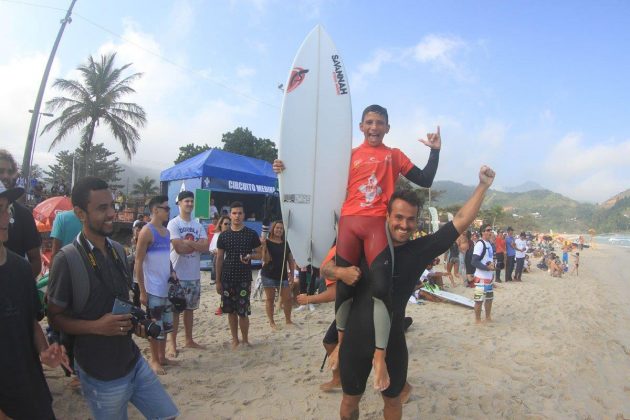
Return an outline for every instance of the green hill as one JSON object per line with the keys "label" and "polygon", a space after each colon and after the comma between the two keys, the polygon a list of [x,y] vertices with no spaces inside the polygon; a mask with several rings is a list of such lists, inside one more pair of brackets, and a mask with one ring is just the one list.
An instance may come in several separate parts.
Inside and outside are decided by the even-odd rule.
{"label": "green hill", "polygon": [[[503,214],[498,216],[497,225],[510,224],[521,229],[554,230],[573,232],[582,232],[593,227],[593,217],[597,210],[595,204],[581,203],[557,193],[544,189],[516,193],[503,192],[490,189],[487,194],[482,210],[503,209]],[[472,193],[474,187],[450,181],[435,181],[432,190],[441,191],[433,205],[439,208],[445,208],[463,204]]]}

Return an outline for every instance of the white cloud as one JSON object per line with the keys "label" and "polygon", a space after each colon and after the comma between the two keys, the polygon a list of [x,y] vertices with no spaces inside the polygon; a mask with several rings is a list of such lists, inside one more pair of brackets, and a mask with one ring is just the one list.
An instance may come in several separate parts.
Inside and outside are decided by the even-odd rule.
{"label": "white cloud", "polygon": [[431,34],[424,37],[413,49],[413,56],[418,62],[429,63],[433,62],[452,69],[455,65],[454,60],[454,56],[457,51],[466,45],[464,41],[457,37],[453,37]]}
{"label": "white cloud", "polygon": [[377,75],[386,64],[395,63],[402,66],[407,64],[411,60],[421,64],[430,66],[430,70],[439,70],[447,73],[459,80],[467,79],[463,65],[457,61],[457,53],[469,45],[459,37],[429,34],[414,46],[399,48],[379,48],[372,55],[370,60],[358,65],[358,70],[353,73],[351,78],[352,88],[360,90],[366,87],[369,77]]}
{"label": "white cloud", "polygon": [[485,122],[484,126],[481,129],[477,137],[478,141],[477,144],[489,151],[498,148],[504,143],[508,127],[505,123],[495,120],[490,120]]}
{"label": "white cloud", "polygon": [[383,49],[379,49],[373,53],[373,57],[370,61],[360,64],[357,71],[353,73],[350,80],[352,81],[352,88],[360,90],[364,88],[367,84],[366,79],[368,76],[372,76],[379,73],[382,65],[392,60],[392,53]]}
{"label": "white cloud", "polygon": [[[48,56],[42,52],[24,55],[16,56],[4,64],[0,64],[0,80],[4,81],[0,86],[0,139],[1,147],[9,150],[17,161],[21,164],[31,116],[28,110],[33,108],[34,104]],[[46,167],[50,162],[50,158],[46,157],[46,161],[39,161],[42,152],[44,157],[53,136],[47,134],[37,137],[34,162]],[[52,82],[59,73],[59,60],[55,60],[48,79]],[[47,117],[42,117],[41,126],[45,125]],[[51,96],[48,92],[44,97],[44,101]]]}
{"label": "white cloud", "polygon": [[192,6],[188,0],[179,0],[174,3],[171,12],[171,16],[169,20],[171,24],[169,27],[169,36],[165,38],[172,41],[170,42],[184,41],[194,27],[195,19],[195,12]]}
{"label": "white cloud", "polygon": [[630,181],[630,140],[615,143],[611,142],[592,144],[588,144],[580,133],[569,133],[556,144],[549,149],[543,168],[554,190],[579,200],[596,201],[602,201],[617,193],[628,188]]}

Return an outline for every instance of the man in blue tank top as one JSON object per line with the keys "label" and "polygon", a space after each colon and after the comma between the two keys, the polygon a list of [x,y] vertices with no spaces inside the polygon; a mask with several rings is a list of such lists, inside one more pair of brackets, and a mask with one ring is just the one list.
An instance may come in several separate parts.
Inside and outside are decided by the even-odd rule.
{"label": "man in blue tank top", "polygon": [[166,373],[163,366],[173,362],[167,359],[165,354],[166,344],[166,335],[173,330],[173,308],[168,296],[169,285],[168,280],[171,275],[175,275],[172,268],[169,256],[170,248],[170,233],[163,225],[168,221],[169,215],[168,196],[156,196],[149,201],[149,208],[151,212],[151,221],[143,227],[139,234],[136,248],[135,275],[140,289],[140,302],[146,306],[151,317],[161,328],[161,332],[156,340],[150,340],[151,356],[150,366],[156,374],[161,375]]}

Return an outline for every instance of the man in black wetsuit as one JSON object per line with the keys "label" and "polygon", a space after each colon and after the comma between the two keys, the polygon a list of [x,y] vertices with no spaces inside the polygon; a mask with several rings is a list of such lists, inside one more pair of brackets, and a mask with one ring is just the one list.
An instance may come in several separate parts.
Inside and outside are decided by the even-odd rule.
{"label": "man in black wetsuit", "polygon": [[[393,281],[392,302],[393,315],[386,357],[386,362],[391,384],[382,394],[384,401],[384,419],[399,419],[403,416],[400,394],[407,380],[408,355],[404,332],[404,317],[406,305],[414,289],[415,283],[428,263],[447,250],[462,232],[466,230],[476,217],[486,192],[494,180],[494,171],[486,166],[482,166],[479,173],[479,183],[472,195],[455,216],[453,220],[433,234],[410,241],[410,235],[416,230],[419,205],[415,194],[404,191],[398,191],[393,194],[388,204],[387,225],[394,248],[395,261]],[[356,419],[360,415],[358,406],[371,370],[374,344],[373,303],[369,282],[362,278],[355,284],[356,292],[348,319],[348,328],[340,349],[339,362],[343,392],[340,414],[341,419]],[[361,273],[367,273],[366,262],[362,261]]]}

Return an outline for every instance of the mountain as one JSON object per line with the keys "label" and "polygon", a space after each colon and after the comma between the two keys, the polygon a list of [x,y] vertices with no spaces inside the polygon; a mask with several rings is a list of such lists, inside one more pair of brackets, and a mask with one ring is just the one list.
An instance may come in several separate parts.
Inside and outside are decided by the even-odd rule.
{"label": "mountain", "polygon": [[613,207],[617,202],[625,198],[630,197],[630,189],[628,189],[612,197],[600,204],[600,208],[601,207],[605,209],[609,209]]}
{"label": "mountain", "polygon": [[511,187],[507,187],[503,188],[505,192],[519,193],[531,191],[536,190],[544,190],[545,188],[541,186],[541,185],[533,181],[526,181],[526,182],[517,186]]}
{"label": "mountain", "polygon": [[[613,233],[626,232],[630,231],[630,190],[627,190],[608,200],[599,207],[593,218],[595,229],[601,233]],[[610,201],[614,204],[609,205]]]}
{"label": "mountain", "polygon": [[[596,211],[596,205],[578,202],[562,195],[545,189],[541,189],[524,192],[506,192],[490,189],[486,195],[482,210],[489,210],[497,207],[503,210],[505,222],[519,226],[519,221],[532,228],[568,231],[584,231],[593,226],[593,216]],[[431,191],[440,191],[432,205],[439,208],[461,205],[469,198],[475,187],[449,181],[435,181]]]}

